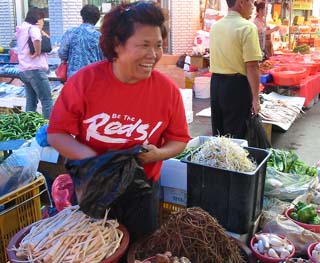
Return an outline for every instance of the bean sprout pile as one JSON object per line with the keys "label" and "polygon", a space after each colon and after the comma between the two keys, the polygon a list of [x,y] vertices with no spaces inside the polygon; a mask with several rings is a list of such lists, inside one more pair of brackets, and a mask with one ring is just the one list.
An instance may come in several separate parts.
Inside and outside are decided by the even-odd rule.
{"label": "bean sprout pile", "polygon": [[221,136],[219,137],[215,137],[207,141],[199,147],[199,150],[194,151],[191,155],[191,162],[228,170],[231,170],[241,172],[251,172],[255,170],[257,166],[255,162],[249,158],[249,152],[236,143],[232,141],[232,139],[225,137]]}

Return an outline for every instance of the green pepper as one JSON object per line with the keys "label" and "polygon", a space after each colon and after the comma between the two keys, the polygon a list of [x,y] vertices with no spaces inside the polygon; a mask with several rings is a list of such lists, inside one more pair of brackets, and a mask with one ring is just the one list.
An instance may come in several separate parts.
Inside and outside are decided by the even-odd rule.
{"label": "green pepper", "polygon": [[295,220],[298,221],[299,221],[299,217],[297,213],[298,212],[293,212],[295,211],[291,212],[290,217]]}
{"label": "green pepper", "polygon": [[307,205],[307,204],[301,201],[297,201],[299,202],[295,205],[295,208],[296,212]]}
{"label": "green pepper", "polygon": [[308,223],[312,221],[315,216],[316,218],[317,214],[315,207],[311,204],[308,204],[297,211],[298,216],[300,221],[304,223]]}
{"label": "green pepper", "polygon": [[317,216],[316,215],[310,223],[312,224],[319,225],[320,225],[320,216],[318,215]]}

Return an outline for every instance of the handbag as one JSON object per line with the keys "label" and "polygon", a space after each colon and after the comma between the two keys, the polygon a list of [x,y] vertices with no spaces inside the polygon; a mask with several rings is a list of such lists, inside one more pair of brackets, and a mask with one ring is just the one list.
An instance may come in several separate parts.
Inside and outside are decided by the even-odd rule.
{"label": "handbag", "polygon": [[55,73],[58,78],[62,81],[66,81],[67,79],[67,66],[68,66],[67,62],[64,61],[63,60],[55,70]]}
{"label": "handbag", "polygon": [[[41,53],[48,53],[52,51],[52,47],[51,45],[50,38],[44,35],[42,35],[41,46]],[[29,35],[28,41],[28,43],[27,41],[30,51],[30,53],[33,54],[35,53],[35,51],[33,43],[31,38]],[[30,28],[29,29],[30,31]]]}

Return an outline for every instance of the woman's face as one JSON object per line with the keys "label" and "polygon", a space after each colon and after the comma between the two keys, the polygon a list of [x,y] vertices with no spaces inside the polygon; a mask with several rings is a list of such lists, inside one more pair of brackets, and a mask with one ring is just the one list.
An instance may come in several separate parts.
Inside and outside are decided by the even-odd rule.
{"label": "woman's face", "polygon": [[134,83],[147,78],[150,77],[152,71],[156,64],[160,59],[163,53],[163,49],[162,48],[163,42],[160,29],[158,26],[154,26],[137,24],[135,27],[135,31],[133,35],[128,39],[124,45],[118,45],[115,49],[118,56],[113,64],[114,73],[119,80],[126,83]]}
{"label": "woman's face", "polygon": [[265,9],[264,8],[260,8],[257,14],[258,14],[259,17],[263,18],[265,14]]}

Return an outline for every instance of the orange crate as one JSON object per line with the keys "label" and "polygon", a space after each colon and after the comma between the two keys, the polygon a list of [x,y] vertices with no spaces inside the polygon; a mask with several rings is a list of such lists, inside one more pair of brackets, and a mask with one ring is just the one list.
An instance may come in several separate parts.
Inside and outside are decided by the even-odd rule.
{"label": "orange crate", "polygon": [[0,262],[7,262],[6,248],[11,238],[18,232],[23,228],[41,219],[42,217],[41,212],[41,208],[40,197],[43,193],[47,193],[47,189],[44,176],[41,176],[31,183],[16,190],[0,198],[0,206],[5,207],[0,213]]}
{"label": "orange crate", "polygon": [[160,224],[161,224],[166,221],[172,212],[176,212],[187,207],[183,206],[167,202],[161,201],[160,202],[159,209],[160,209],[159,213],[160,219]]}

